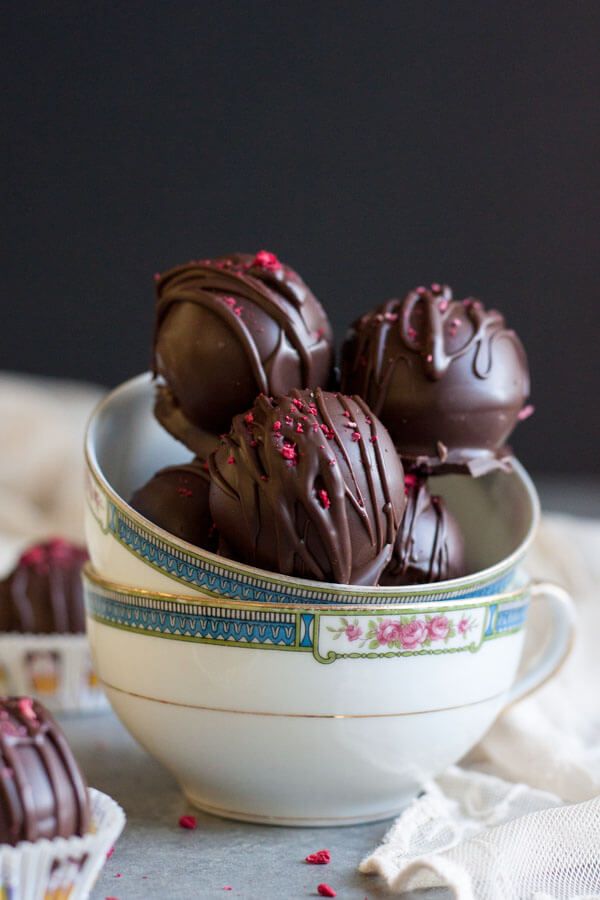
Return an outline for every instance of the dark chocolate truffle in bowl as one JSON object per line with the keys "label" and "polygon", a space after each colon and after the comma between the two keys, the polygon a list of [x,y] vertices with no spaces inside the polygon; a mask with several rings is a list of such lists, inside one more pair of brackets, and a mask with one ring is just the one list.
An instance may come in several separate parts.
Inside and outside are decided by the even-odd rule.
{"label": "dark chocolate truffle in bowl", "polygon": [[258,393],[281,396],[294,388],[312,388],[330,383],[333,355],[331,326],[321,305],[299,275],[270,252],[261,251],[254,256],[238,253],[179,266],[157,277],[157,306],[154,346],[154,372],[165,381],[157,387],[155,414],[162,425],[203,459],[215,448],[215,436],[229,429],[233,416],[250,407]]}
{"label": "dark chocolate truffle in bowl", "polygon": [[356,321],[350,330],[343,349],[341,390],[361,395],[387,427],[407,467],[424,471],[461,470],[479,474],[496,467],[507,452],[505,444],[517,422],[533,411],[526,403],[529,391],[528,365],[523,347],[516,333],[506,327],[504,317],[495,310],[486,310],[481,302],[475,299],[455,300],[449,286],[435,284],[413,290],[402,300],[391,300]]}
{"label": "dark chocolate truffle in bowl", "polygon": [[250,412],[237,416],[221,447],[209,459],[211,476],[210,507],[226,556],[279,573],[328,582],[375,585],[390,559],[405,504],[403,469],[388,433],[361,399],[318,390],[292,391],[289,395],[275,399],[261,395]]}
{"label": "dark chocolate truffle in bowl", "polygon": [[212,550],[216,549],[216,534],[212,521],[209,505],[209,476],[207,463],[195,458],[191,463],[170,466],[160,470],[144,485],[133,494],[130,502],[132,507],[149,520],[168,532],[196,546]]}
{"label": "dark chocolate truffle in bowl", "polygon": [[75,759],[60,728],[45,708],[38,702],[28,697],[2,697],[0,701],[0,843],[15,845],[21,841],[32,841],[85,834],[89,827],[90,809],[87,786]]}
{"label": "dark chocolate truffle in bowl", "polygon": [[88,557],[86,549],[61,538],[55,538],[30,547],[22,553],[13,571],[0,584],[0,630],[27,633],[63,634],[85,632],[85,614],[81,578],[81,569]]}
{"label": "dark chocolate truffle in bowl", "polygon": [[462,532],[456,519],[449,510],[443,498],[430,493],[426,479],[407,473],[405,480],[407,503],[396,541],[391,561],[381,577],[381,584],[385,586],[431,583],[459,577],[465,574],[464,543]]}

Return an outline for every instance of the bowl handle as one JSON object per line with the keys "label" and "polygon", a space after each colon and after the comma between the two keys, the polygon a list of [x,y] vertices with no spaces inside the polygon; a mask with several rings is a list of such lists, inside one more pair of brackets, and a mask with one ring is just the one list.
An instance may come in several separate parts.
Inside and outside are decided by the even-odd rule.
{"label": "bowl handle", "polygon": [[558,585],[550,582],[532,582],[531,587],[532,602],[544,602],[549,616],[547,640],[539,653],[534,655],[526,669],[521,673],[512,686],[507,696],[507,706],[522,699],[539,688],[557,672],[568,657],[574,643],[576,615],[572,599],[566,590]]}

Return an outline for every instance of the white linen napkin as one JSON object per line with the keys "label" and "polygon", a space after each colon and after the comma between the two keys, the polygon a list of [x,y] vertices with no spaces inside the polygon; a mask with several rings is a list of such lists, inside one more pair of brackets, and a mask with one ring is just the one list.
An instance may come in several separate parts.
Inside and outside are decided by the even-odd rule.
{"label": "white linen napkin", "polygon": [[360,863],[361,872],[380,874],[394,894],[422,887],[447,886],[459,900],[544,900],[600,897],[600,591],[600,522],[561,516],[545,516],[528,560],[528,568],[534,577],[558,581],[572,594],[578,609],[578,636],[572,656],[559,674],[536,693],[507,709],[460,768],[454,767],[427,788],[394,823],[381,846]]}

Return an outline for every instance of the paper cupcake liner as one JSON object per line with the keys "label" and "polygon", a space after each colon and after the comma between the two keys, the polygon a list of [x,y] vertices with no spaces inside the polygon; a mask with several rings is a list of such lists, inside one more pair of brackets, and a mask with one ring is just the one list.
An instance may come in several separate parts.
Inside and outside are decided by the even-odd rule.
{"label": "paper cupcake liner", "polygon": [[109,705],[100,685],[93,672],[89,645],[85,634],[29,634],[5,633],[0,635],[0,695],[26,695],[35,697],[54,713],[67,712],[87,712],[108,709]]}
{"label": "paper cupcake liner", "polygon": [[22,842],[15,847],[0,844],[0,899],[5,900],[85,900],[89,895],[106,860],[108,851],[115,843],[125,824],[125,814],[119,805],[110,797],[94,789],[89,789],[91,808],[91,831],[83,837],[44,839],[33,842]]}

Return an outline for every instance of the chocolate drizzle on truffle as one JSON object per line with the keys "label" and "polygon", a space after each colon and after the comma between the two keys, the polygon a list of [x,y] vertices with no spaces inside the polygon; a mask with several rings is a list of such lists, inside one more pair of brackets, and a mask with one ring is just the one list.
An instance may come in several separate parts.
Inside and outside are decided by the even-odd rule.
{"label": "chocolate drizzle on truffle", "polygon": [[381,579],[381,584],[386,586],[437,582],[461,576],[465,573],[464,552],[464,541],[457,521],[448,510],[442,497],[430,494],[425,480],[412,475],[405,475],[407,504],[397,537],[392,558]]}
{"label": "chocolate drizzle on truffle", "polygon": [[206,439],[199,445],[194,434],[195,429],[214,434],[227,428],[233,416],[249,405],[258,393],[283,394],[295,387],[312,387],[329,382],[332,359],[332,333],[326,314],[310,290],[296,273],[267,251],[260,251],[255,257],[245,254],[233,254],[213,260],[204,260],[177,267],[160,276],[157,282],[157,303],[154,345],[154,373],[164,376],[166,386],[156,411],[161,423],[199,454],[206,450]]}
{"label": "chocolate drizzle on truffle", "polygon": [[450,287],[434,284],[430,288],[420,287],[408,294],[404,300],[391,300],[359,319],[351,329],[344,345],[342,367],[342,390],[360,393],[387,426],[401,455],[409,466],[434,471],[465,468],[475,474],[497,465],[496,459],[517,421],[529,391],[529,376],[524,350],[515,332],[506,328],[503,316],[495,310],[486,311],[480,301],[474,299],[454,300]]}
{"label": "chocolate drizzle on truffle", "polygon": [[86,784],[63,734],[54,720],[41,704],[27,697],[0,699],[0,842],[14,845],[23,840],[34,841],[42,838],[67,837],[85,834],[89,826],[89,802]]}
{"label": "chocolate drizzle on truffle", "polygon": [[56,538],[31,547],[22,553],[14,570],[0,585],[0,630],[27,633],[81,633],[85,631],[85,614],[81,581],[81,569],[87,558],[86,550],[60,538]]}
{"label": "chocolate drizzle on truffle", "polygon": [[235,417],[230,433],[209,461],[211,477],[210,500],[211,510],[225,550],[239,560],[286,574],[341,583],[376,584],[389,559],[405,503],[402,468],[386,431],[361,399],[317,390],[293,392],[276,400],[261,395],[250,413]]}

